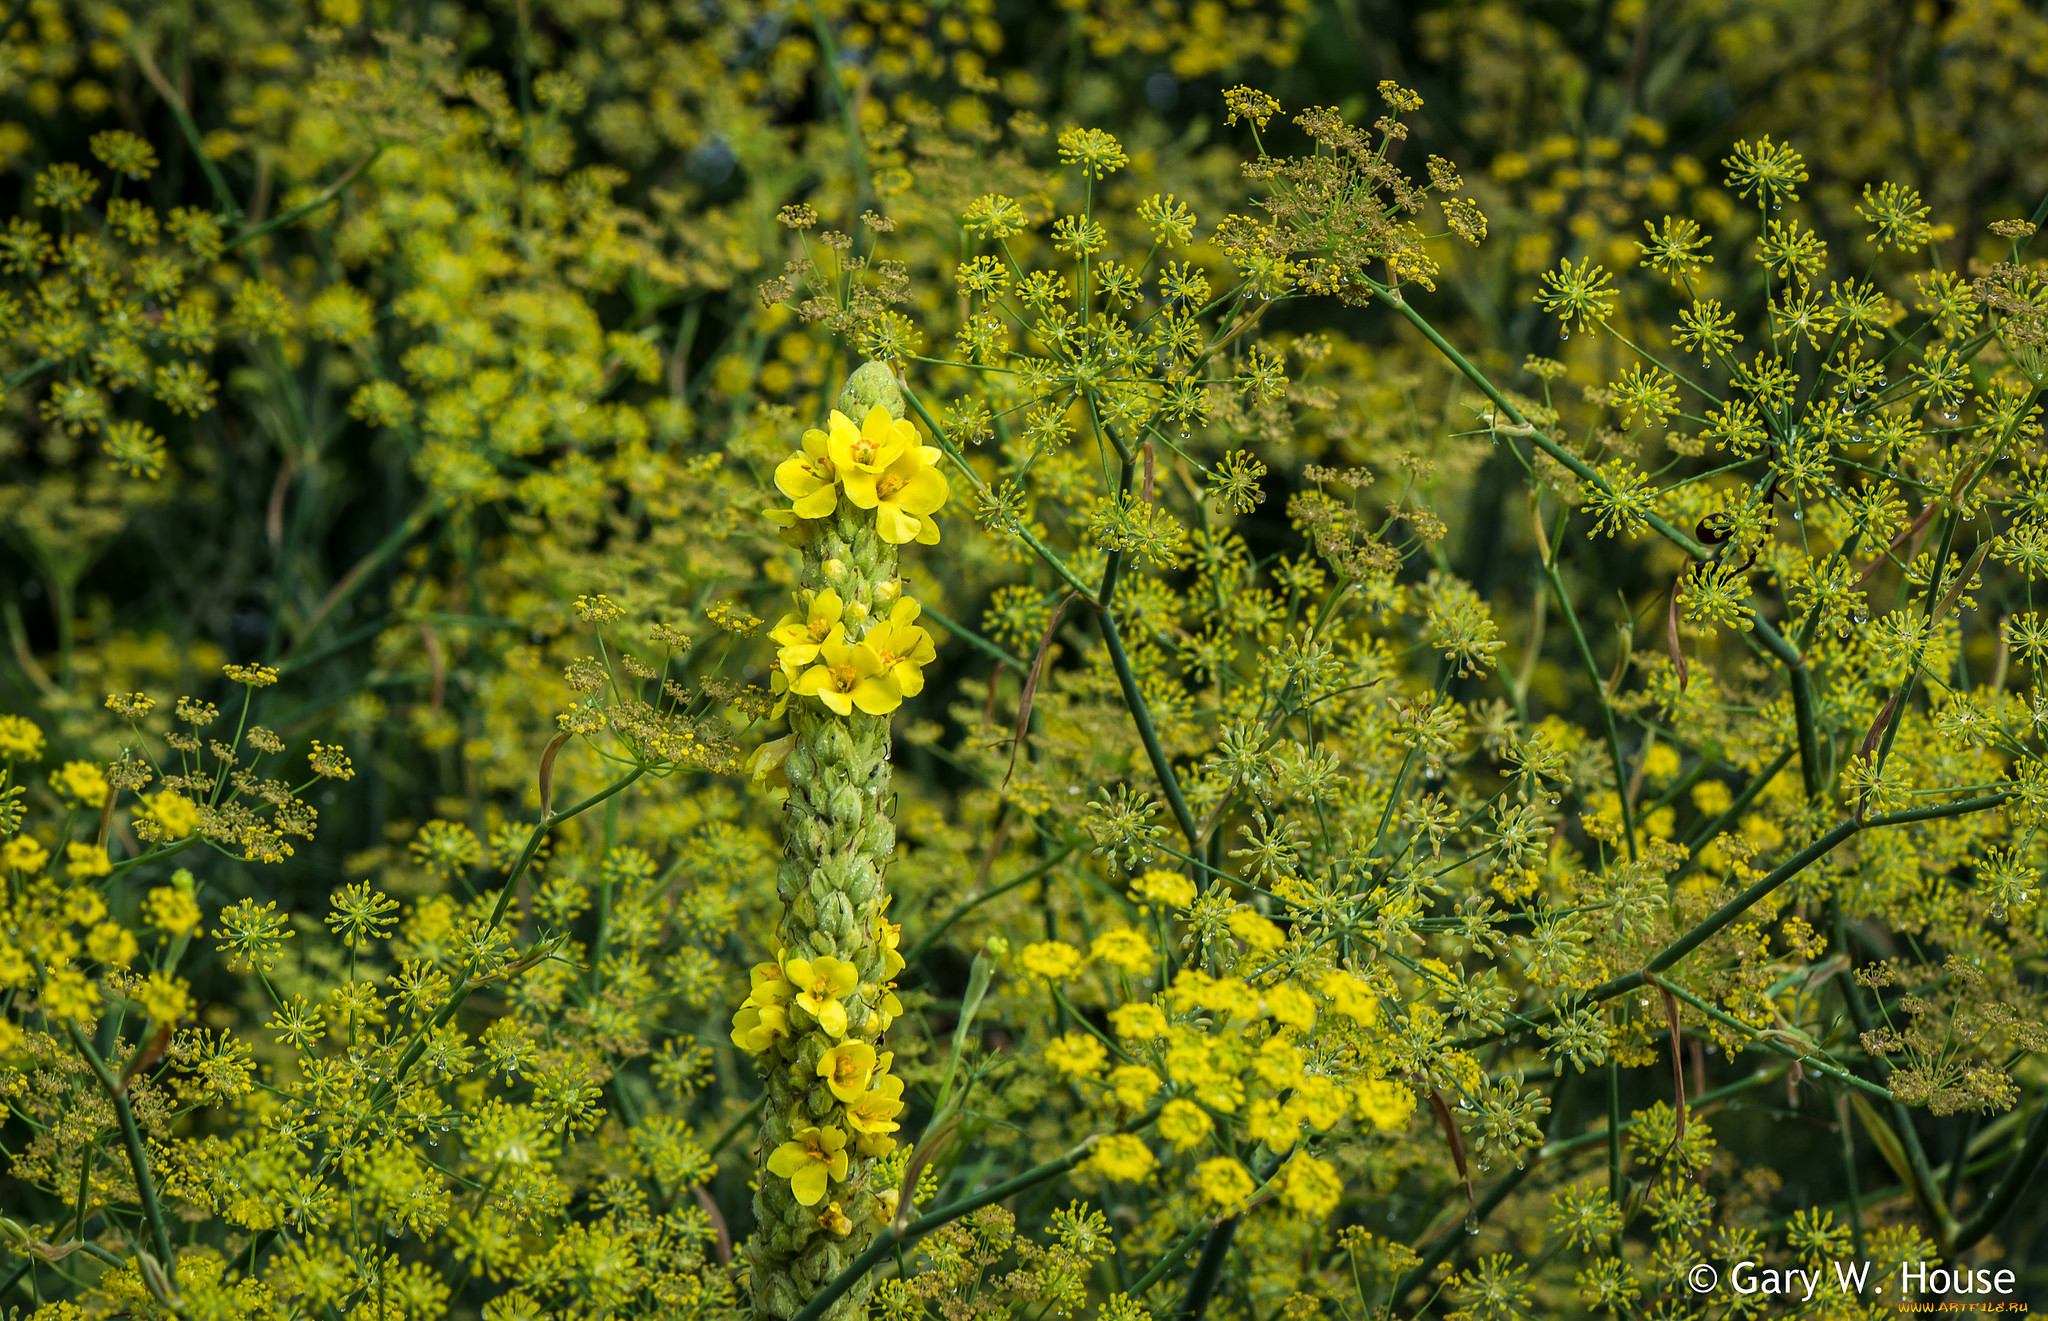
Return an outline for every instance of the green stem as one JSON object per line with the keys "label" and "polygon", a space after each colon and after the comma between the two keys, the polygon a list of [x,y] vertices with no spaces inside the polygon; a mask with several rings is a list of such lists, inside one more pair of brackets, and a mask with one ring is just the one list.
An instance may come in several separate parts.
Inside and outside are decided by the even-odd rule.
{"label": "green stem", "polygon": [[1767,650],[1787,668],[1796,727],[1805,793],[1809,801],[1820,793],[1820,759],[1817,726],[1809,671],[1800,653],[1788,640],[1761,617],[1752,615],[1753,631]]}
{"label": "green stem", "polygon": [[1957,1230],[1949,1245],[1952,1254],[1961,1254],[1973,1247],[1989,1234],[2017,1204],[2021,1195],[2048,1155],[2048,1105],[2044,1105],[2036,1114],[2025,1145],[1995,1189],[1975,1215]]}
{"label": "green stem", "polygon": [[1600,706],[1615,775],[1615,785],[1628,853],[1632,862],[1638,857],[1638,849],[1633,811],[1628,792],[1628,778],[1617,725],[1615,721],[1610,696],[1603,691],[1604,685],[1595,659],[1564,585],[1557,563],[1557,556],[1554,552],[1545,565],[1553,589],[1563,611],[1583,663],[1596,691],[1601,693]]}
{"label": "green stem", "polygon": [[1020,674],[1028,673],[1029,665],[992,641],[954,621],[935,609],[928,603],[920,603],[922,617],[932,620],[961,640],[1008,668]]}
{"label": "green stem", "polygon": [[66,1030],[78,1052],[94,1075],[115,1110],[153,1248],[165,1272],[175,1271],[175,1258],[162,1207],[159,1201],[143,1138],[129,1096],[75,1024],[66,1022]]}
{"label": "green stem", "polygon": [[[1612,491],[1609,484],[1593,469],[1534,426],[1498,389],[1486,376],[1454,347],[1393,288],[1368,281],[1376,295],[1410,322],[1511,420],[1518,434],[1527,434],[1537,446],[1585,482],[1604,493]],[[1709,549],[1656,514],[1646,514],[1647,525],[1689,554],[1700,559],[1712,558]]]}
{"label": "green stem", "polygon": [[299,206],[278,215],[233,238],[223,245],[223,252],[230,251],[314,212],[334,201],[350,184],[378,159],[384,149],[381,143],[313,199]]}
{"label": "green stem", "polygon": [[1106,608],[1098,607],[1096,613],[1125,701],[1166,797],[1170,808],[1191,850],[1200,850],[1199,830],[1184,797],[1150,716],[1149,709],[1138,689],[1134,673],[1118,633],[1112,613]]}
{"label": "green stem", "polygon": [[[358,590],[375,570],[398,553],[438,510],[440,502],[431,498],[420,502],[379,544],[353,566],[320,603],[280,658],[280,662],[287,660],[312,637],[328,616]],[[280,663],[281,670],[290,668]]]}
{"label": "green stem", "polygon": [[1072,845],[1064,847],[1052,857],[1017,877],[958,905],[921,938],[903,957],[906,967],[915,967],[923,953],[956,922],[981,904],[1019,887],[1037,880],[1065,860],[1072,853]]}

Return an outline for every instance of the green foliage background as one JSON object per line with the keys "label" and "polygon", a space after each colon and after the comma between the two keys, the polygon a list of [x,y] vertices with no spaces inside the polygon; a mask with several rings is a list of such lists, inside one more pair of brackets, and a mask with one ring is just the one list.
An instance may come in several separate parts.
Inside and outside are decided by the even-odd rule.
{"label": "green foliage background", "polygon": [[[939,655],[895,717],[896,1072],[908,1085],[903,1144],[861,1195],[953,1208],[1024,1170],[1061,1167],[991,1211],[936,1232],[876,1308],[964,1315],[1679,1315],[1800,1311],[1682,1287],[1690,1263],[1863,1257],[2005,1266],[2040,1298],[2042,1115],[2042,660],[2041,282],[2023,254],[2048,189],[2048,16],[2038,4],[1577,3],[745,3],[15,0],[0,23],[0,615],[8,914],[0,931],[1,1305],[37,1314],[718,1316],[747,1310],[760,1078],[729,1034],[753,965],[777,958],[782,798],[742,763],[779,733],[769,682],[800,556],[769,521],[776,469],[864,359],[892,361],[954,472],[942,543],[903,556]],[[1745,433],[1727,401],[1778,397],[1678,332],[1707,296],[1740,313],[1744,358],[1781,343],[1807,394]],[[1303,1062],[1278,1082],[1252,1062],[1278,1026],[1164,986],[1179,967],[1317,1004]],[[1150,1122],[1166,1097],[1197,1098],[1220,1135],[1151,1144],[1132,1181],[1087,1140]],[[1156,997],[1202,1045],[1198,1067],[1143,1054],[1115,1014]],[[1343,1188],[1324,1199],[1251,1126],[1281,1103]],[[999,254],[1015,273],[1012,325],[958,271]],[[1192,278],[1187,352],[1152,346],[1173,279]],[[966,1087],[954,1141],[904,1164],[943,1099]],[[1142,277],[1119,329],[1100,247]],[[1303,1078],[1341,1081],[1340,1122],[1316,1119]],[[1117,964],[1110,930],[1137,931],[1159,966]],[[1380,1008],[1347,1014],[1332,968],[1358,975]],[[1826,1294],[1812,1315],[1873,1315],[1878,1300]]]}

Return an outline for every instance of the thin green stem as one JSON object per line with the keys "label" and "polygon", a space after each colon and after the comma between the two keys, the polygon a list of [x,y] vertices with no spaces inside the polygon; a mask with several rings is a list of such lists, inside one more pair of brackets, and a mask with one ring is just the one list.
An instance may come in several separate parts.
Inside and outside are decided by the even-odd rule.
{"label": "thin green stem", "polygon": [[1124,698],[1175,819],[1192,851],[1200,848],[1199,829],[1183,796],[1175,774],[1161,743],[1147,705],[1140,692],[1129,659],[1121,642],[1111,610],[1097,607],[1096,613]]}
{"label": "thin green stem", "polygon": [[93,1074],[115,1110],[154,1253],[166,1271],[172,1269],[175,1259],[164,1213],[158,1197],[142,1134],[128,1094],[75,1024],[67,1022],[65,1026],[75,1048]]}

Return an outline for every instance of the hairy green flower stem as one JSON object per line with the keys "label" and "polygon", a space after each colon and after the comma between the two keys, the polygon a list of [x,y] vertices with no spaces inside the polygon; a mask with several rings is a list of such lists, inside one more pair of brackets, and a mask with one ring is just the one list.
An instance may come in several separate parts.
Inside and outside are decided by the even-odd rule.
{"label": "hairy green flower stem", "polygon": [[[894,850],[889,719],[857,710],[843,718],[816,701],[792,697],[788,709],[793,741],[784,768],[790,786],[784,820],[784,850],[775,881],[783,912],[778,931],[781,957],[789,960],[831,957],[853,965],[864,988],[882,982],[883,872]],[[800,1130],[828,1124],[838,1103],[818,1071],[818,1061],[839,1041],[798,1005],[791,1008],[790,1032],[760,1056],[766,1087],[754,1208],[758,1228],[749,1246],[754,1315],[764,1321],[828,1313],[811,1305],[888,1222],[894,1210],[870,1182],[874,1160],[848,1151],[848,1170],[831,1193],[850,1228],[841,1234],[821,1214],[827,1206],[798,1203],[791,1180],[769,1171],[768,1160]],[[843,622],[848,642],[857,642],[886,611],[898,583],[898,551],[877,532],[875,513],[842,498],[830,516],[798,523],[803,559],[797,582],[800,601],[830,589],[847,602]],[[899,420],[905,412],[900,392],[888,365],[873,361],[856,370],[839,397],[839,410],[857,420],[878,404]],[[858,994],[847,998],[845,1040],[877,1044],[875,1008]],[[863,1280],[828,1312],[837,1321],[863,1315],[869,1287]]]}

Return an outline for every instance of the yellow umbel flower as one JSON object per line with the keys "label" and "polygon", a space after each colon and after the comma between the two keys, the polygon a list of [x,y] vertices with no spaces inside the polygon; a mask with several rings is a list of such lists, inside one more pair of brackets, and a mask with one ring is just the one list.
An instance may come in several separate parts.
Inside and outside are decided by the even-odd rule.
{"label": "yellow umbel flower", "polygon": [[44,735],[34,723],[21,716],[9,713],[0,715],[0,760],[38,760],[44,748]]}
{"label": "yellow umbel flower", "polygon": [[1144,1179],[1156,1165],[1156,1160],[1142,1139],[1130,1134],[1113,1134],[1102,1139],[1097,1145],[1092,1158],[1093,1167],[1105,1177],[1115,1181],[1132,1182]]}
{"label": "yellow umbel flower", "polygon": [[782,1144],[769,1158],[768,1167],[771,1172],[790,1181],[795,1200],[805,1206],[813,1206],[824,1200],[829,1180],[845,1178],[848,1169],[847,1134],[835,1128],[799,1128],[790,1141]]}
{"label": "yellow umbel flower", "polygon": [[1227,1157],[1220,1157],[1203,1163],[1197,1167],[1197,1183],[1204,1196],[1218,1208],[1229,1209],[1249,1197],[1256,1187],[1250,1175],[1237,1160]]}

